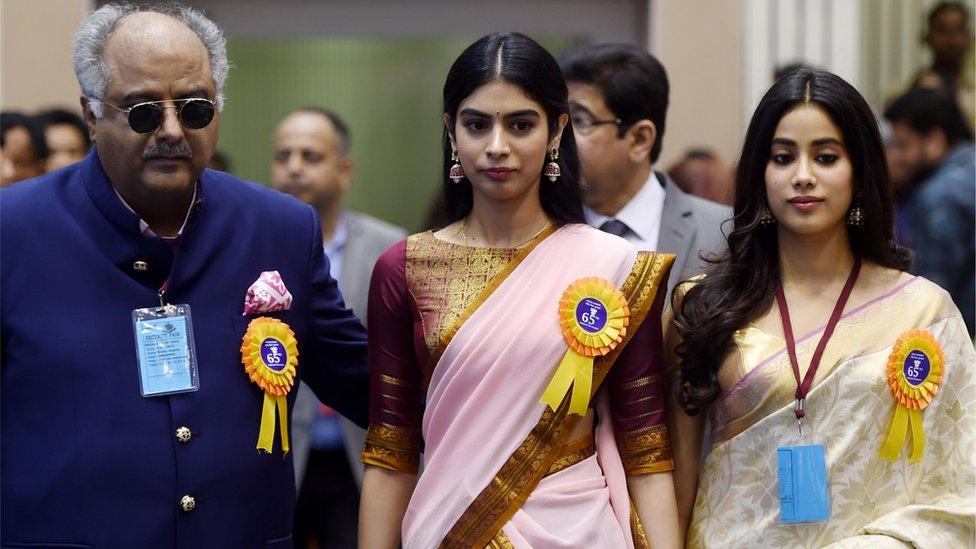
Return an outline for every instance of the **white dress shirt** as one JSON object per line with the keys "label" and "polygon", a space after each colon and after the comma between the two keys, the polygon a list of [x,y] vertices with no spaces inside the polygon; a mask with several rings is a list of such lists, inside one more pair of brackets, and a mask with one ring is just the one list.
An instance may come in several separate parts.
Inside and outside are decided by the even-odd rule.
{"label": "white dress shirt", "polygon": [[603,216],[585,205],[584,212],[587,223],[598,228],[608,220],[615,219],[623,223],[629,229],[624,233],[623,238],[634,245],[640,250],[656,250],[658,243],[665,196],[665,188],[652,170],[648,179],[638,191],[615,216]]}

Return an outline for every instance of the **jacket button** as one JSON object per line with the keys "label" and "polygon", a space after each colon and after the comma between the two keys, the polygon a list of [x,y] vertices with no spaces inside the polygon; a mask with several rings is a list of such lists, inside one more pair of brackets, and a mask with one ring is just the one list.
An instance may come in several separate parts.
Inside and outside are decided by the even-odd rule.
{"label": "jacket button", "polygon": [[148,271],[149,267],[148,263],[144,261],[140,260],[134,262],[132,267],[136,271],[143,272]]}
{"label": "jacket button", "polygon": [[188,512],[192,511],[195,507],[195,498],[189,495],[186,495],[181,498],[180,503],[181,508],[184,512]]}
{"label": "jacket button", "polygon": [[182,443],[186,443],[190,441],[192,434],[189,428],[184,426],[180,426],[176,431],[176,437],[178,441]]}

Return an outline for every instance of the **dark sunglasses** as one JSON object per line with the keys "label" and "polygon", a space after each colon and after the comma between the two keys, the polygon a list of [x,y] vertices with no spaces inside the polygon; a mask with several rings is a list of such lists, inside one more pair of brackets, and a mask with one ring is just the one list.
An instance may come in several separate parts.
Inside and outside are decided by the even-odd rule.
{"label": "dark sunglasses", "polygon": [[103,101],[104,104],[127,115],[127,120],[131,129],[140,134],[149,134],[155,132],[162,124],[164,117],[164,111],[171,104],[176,110],[178,118],[185,128],[195,130],[201,129],[209,125],[213,119],[215,112],[215,103],[207,99],[199,98],[191,98],[168,101],[153,101],[140,103],[127,108],[123,108]]}

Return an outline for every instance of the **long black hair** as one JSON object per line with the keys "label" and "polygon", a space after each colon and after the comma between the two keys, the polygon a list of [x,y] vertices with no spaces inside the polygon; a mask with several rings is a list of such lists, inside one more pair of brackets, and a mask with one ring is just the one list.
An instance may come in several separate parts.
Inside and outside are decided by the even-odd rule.
{"label": "long black hair", "polygon": [[[569,113],[567,86],[558,65],[552,55],[531,38],[519,33],[494,33],[481,38],[468,47],[454,62],[447,76],[443,91],[444,113],[449,117],[451,132],[455,126],[459,105],[478,88],[498,79],[518,86],[530,97],[545,109],[550,137],[556,134],[560,115]],[[584,223],[580,184],[578,151],[571,125],[567,124],[562,133],[559,149],[560,178],[553,184],[544,179],[539,189],[540,201],[543,209],[550,218],[559,223]],[[450,223],[468,216],[473,206],[473,192],[471,184],[466,178],[456,184],[448,178],[452,150],[449,131],[445,127],[443,144],[444,150],[443,183],[446,221]]]}
{"label": "long black hair", "polygon": [[736,170],[733,226],[728,238],[728,252],[712,261],[705,277],[688,290],[681,303],[676,305],[675,326],[682,339],[676,350],[680,363],[680,385],[677,389],[679,402],[688,414],[694,415],[717,397],[720,392],[716,372],[732,345],[732,334],[768,310],[780,280],[776,226],[760,226],[760,218],[766,205],[765,174],[775,130],[783,116],[798,105],[815,105],[823,109],[840,129],[852,164],[853,194],[852,207],[858,203],[863,211],[864,225],[848,230],[851,251],[857,256],[890,268],[905,270],[910,266],[911,254],[894,243],[893,217],[886,161],[876,119],[863,97],[852,86],[836,75],[820,70],[801,69],[789,74],[772,86],[760,102],[750,122]]}

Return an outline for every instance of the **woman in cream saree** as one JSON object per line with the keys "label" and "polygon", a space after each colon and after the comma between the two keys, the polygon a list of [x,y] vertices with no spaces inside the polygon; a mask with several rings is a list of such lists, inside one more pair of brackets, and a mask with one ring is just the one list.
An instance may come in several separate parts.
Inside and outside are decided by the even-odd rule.
{"label": "woman in cream saree", "polygon": [[664,412],[661,315],[673,255],[639,252],[627,241],[583,225],[576,152],[568,119],[567,91],[556,63],[542,47],[521,34],[495,34],[479,39],[454,63],[445,86],[447,202],[453,222],[439,231],[416,234],[387,250],[374,268],[369,299],[370,330],[371,414],[362,461],[366,462],[360,518],[360,547],[491,547],[677,547],[677,520],[671,472],[673,465]]}
{"label": "woman in cream saree", "polygon": [[[960,547],[973,545],[976,468],[974,350],[960,315],[945,291],[927,280],[906,274],[910,256],[893,242],[890,198],[883,152],[874,117],[858,91],[833,74],[803,69],[784,77],[768,91],[752,117],[738,167],[734,225],[729,237],[729,250],[703,277],[685,284],[675,293],[675,320],[667,337],[679,383],[676,399],[682,410],[674,412],[677,499],[689,547]],[[780,450],[788,457],[799,446],[812,447],[825,462],[825,478],[796,477],[780,466]],[[819,522],[789,523],[793,503],[810,493],[827,495],[815,501],[828,513],[814,515]],[[812,371],[812,383],[800,382]]]}
{"label": "woman in cream saree", "polygon": [[[776,449],[783,441],[777,434],[796,431],[793,391],[796,387],[783,339],[749,326],[735,334],[736,351],[730,354],[720,371],[729,373],[728,387],[711,407],[710,423],[711,449],[704,461],[687,544],[692,547],[820,547],[833,544],[837,547],[956,547],[973,546],[974,460],[976,453],[976,424],[974,350],[961,317],[947,293],[925,279],[914,277],[844,315],[828,347],[805,406],[813,411],[803,428],[826,441],[832,518],[824,524],[779,526]],[[933,335],[945,358],[946,367],[939,392],[923,412],[924,452],[920,462],[911,463],[909,443],[894,463],[877,455],[890,429],[895,403],[886,381],[887,365],[900,337],[912,330],[923,330]],[[820,335],[820,329],[796,340],[799,363],[808,362]]]}

